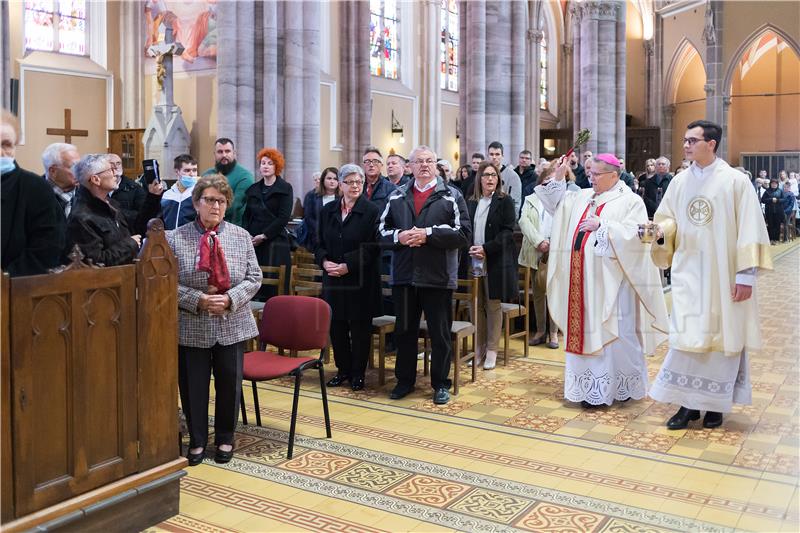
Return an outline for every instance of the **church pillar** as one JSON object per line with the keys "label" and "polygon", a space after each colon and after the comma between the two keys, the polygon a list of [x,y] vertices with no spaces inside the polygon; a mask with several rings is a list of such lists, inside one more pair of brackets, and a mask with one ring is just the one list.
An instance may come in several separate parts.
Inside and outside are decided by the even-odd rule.
{"label": "church pillar", "polygon": [[572,97],[573,79],[573,57],[574,45],[570,43],[562,45],[561,50],[561,59],[559,63],[560,73],[563,83],[558,85],[564,88],[559,92],[559,127],[563,128],[572,125],[574,101]]}
{"label": "church pillar", "polygon": [[462,3],[466,10],[466,21],[462,47],[468,50],[462,69],[466,70],[466,83],[460,86],[468,92],[462,103],[461,113],[465,126],[462,136],[462,150],[466,155],[478,150],[485,153],[488,143],[496,140],[503,143],[505,159],[510,164],[523,147],[525,139],[525,54],[512,53],[525,48],[527,21],[527,4],[523,2],[509,2],[478,0]]}
{"label": "church pillar", "polygon": [[592,137],[584,148],[597,152],[609,152],[624,156],[625,152],[626,69],[625,64],[625,3],[617,0],[604,2],[590,0],[573,6],[575,57],[575,79],[573,83],[576,107],[573,128],[576,132],[582,128],[591,129]]}
{"label": "church pillar", "polygon": [[722,129],[722,135],[721,144],[718,150],[718,156],[728,161],[728,155],[729,139],[728,130],[730,106],[732,101],[730,96],[724,96],[722,100],[723,104],[722,119],[721,125]]}
{"label": "church pillar", "polygon": [[10,32],[9,27],[9,6],[7,1],[0,4],[0,48],[2,56],[0,59],[0,77],[2,85],[2,107],[6,109],[10,110],[10,79],[11,81],[9,36]]}
{"label": "church pillar", "polygon": [[[145,126],[144,93],[144,81],[149,78],[144,77],[143,56],[144,43],[141,31],[122,31],[119,35],[122,41],[120,47],[120,83],[122,91],[121,102],[121,118],[119,126],[126,128],[140,128]],[[122,2],[120,6],[121,28],[143,28],[143,13],[142,6],[136,2]]]}
{"label": "church pillar", "polygon": [[[545,33],[536,25],[536,29],[528,30],[527,39],[528,44],[529,58],[528,80],[526,84],[529,88],[527,103],[527,112],[525,113],[527,120],[526,129],[527,133],[525,146],[533,153],[533,162],[537,161],[540,155],[540,112],[539,91],[541,72],[541,50],[540,45]],[[551,88],[552,91],[557,88]]]}
{"label": "church pillar", "polygon": [[671,159],[672,155],[673,122],[674,115],[676,110],[676,105],[674,104],[664,105],[662,109],[662,124],[661,131],[662,135],[661,142],[661,154]]}
{"label": "church pillar", "polygon": [[438,154],[441,150],[441,113],[440,64],[441,22],[440,3],[436,0],[424,0],[420,8],[421,12],[420,28],[421,38],[420,42],[421,58],[420,129],[419,143],[429,146]]}
{"label": "church pillar", "polygon": [[343,148],[343,158],[345,162],[359,162],[362,151],[371,143],[371,107],[369,49],[365,45],[369,40],[369,4],[362,0],[346,0],[339,3],[341,28],[340,40],[341,116],[341,136]]}
{"label": "church pillar", "polygon": [[645,125],[650,126],[654,124],[655,106],[655,87],[657,83],[657,79],[654,67],[654,39],[648,39],[643,41],[643,45],[645,56]]}
{"label": "church pillar", "polygon": [[706,93],[706,119],[721,125],[723,121],[723,92],[722,50],[723,40],[722,16],[723,2],[713,2],[709,1],[706,6],[705,23],[703,37],[706,47],[706,84],[704,88]]}

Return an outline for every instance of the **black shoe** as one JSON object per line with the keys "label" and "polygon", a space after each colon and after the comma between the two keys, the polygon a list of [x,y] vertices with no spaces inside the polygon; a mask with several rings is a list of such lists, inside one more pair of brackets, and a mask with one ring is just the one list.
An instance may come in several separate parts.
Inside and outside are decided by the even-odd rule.
{"label": "black shoe", "polygon": [[443,388],[439,388],[435,390],[433,397],[433,403],[437,405],[443,405],[448,403],[450,399],[450,395],[447,389]]}
{"label": "black shoe", "polygon": [[202,463],[205,457],[205,448],[202,451],[196,454],[189,452],[187,455],[188,462],[188,466],[196,466]]}
{"label": "black shoe", "polygon": [[721,426],[723,421],[723,414],[719,412],[707,411],[704,417],[703,422],[703,428],[715,428]]}
{"label": "black shoe", "polygon": [[699,411],[685,408],[686,407],[680,407],[676,414],[671,417],[666,423],[666,427],[671,430],[687,429],[689,421],[698,420],[700,416]]}
{"label": "black shoe", "polygon": [[364,390],[365,386],[364,378],[362,377],[357,377],[355,378],[351,378],[351,387],[352,391],[360,391]]}
{"label": "black shoe", "polygon": [[331,387],[337,387],[341,385],[350,379],[348,376],[342,375],[338,373],[326,383],[326,386]]}
{"label": "black shoe", "polygon": [[588,409],[595,409],[600,407],[605,404],[592,404],[585,400],[580,402],[583,408]]}
{"label": "black shoe", "polygon": [[413,392],[414,388],[412,387],[403,387],[398,385],[394,388],[390,394],[389,398],[394,400],[401,399]]}
{"label": "black shoe", "polygon": [[233,448],[228,451],[223,451],[217,448],[215,454],[214,461],[217,463],[222,464],[230,462],[233,456]]}

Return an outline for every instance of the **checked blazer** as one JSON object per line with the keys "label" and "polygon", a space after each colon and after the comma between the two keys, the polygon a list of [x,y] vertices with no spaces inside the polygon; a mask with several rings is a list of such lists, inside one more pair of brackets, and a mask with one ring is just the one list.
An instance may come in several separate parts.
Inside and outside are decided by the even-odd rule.
{"label": "checked blazer", "polygon": [[202,232],[197,222],[188,223],[174,230],[166,232],[167,241],[178,259],[179,345],[199,348],[209,348],[215,344],[230,345],[256,337],[258,330],[249,303],[261,286],[262,275],[249,233],[241,227],[222,221],[218,229],[218,238],[226,259],[231,279],[231,287],[227,292],[231,300],[231,306],[225,316],[213,316],[197,308],[201,295],[208,290],[208,273],[197,271],[198,245]]}

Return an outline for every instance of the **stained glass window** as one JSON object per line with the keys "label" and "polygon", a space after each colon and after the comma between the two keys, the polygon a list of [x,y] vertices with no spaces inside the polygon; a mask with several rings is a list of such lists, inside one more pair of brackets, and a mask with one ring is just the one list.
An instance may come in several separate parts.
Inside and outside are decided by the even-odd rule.
{"label": "stained glass window", "polygon": [[87,55],[86,0],[25,0],[24,24],[25,46],[26,50],[38,50],[58,52],[77,55]]}
{"label": "stained glass window", "polygon": [[459,31],[459,13],[457,0],[441,0],[440,6],[441,20],[440,63],[440,88],[452,91],[458,91],[458,53]]}
{"label": "stained glass window", "polygon": [[372,75],[393,79],[399,79],[399,48],[398,43],[399,25],[398,10],[396,0],[370,0],[370,69]]}
{"label": "stained glass window", "polygon": [[540,109],[544,110],[548,110],[548,52],[547,35],[545,32],[539,44],[540,62],[539,96],[540,102]]}

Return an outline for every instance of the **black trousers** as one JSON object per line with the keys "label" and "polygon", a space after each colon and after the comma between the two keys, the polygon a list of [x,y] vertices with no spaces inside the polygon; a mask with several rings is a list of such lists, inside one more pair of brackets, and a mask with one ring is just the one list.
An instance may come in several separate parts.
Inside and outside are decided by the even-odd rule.
{"label": "black trousers", "polygon": [[339,374],[344,376],[357,377],[363,378],[366,370],[372,339],[372,320],[334,320],[331,323],[330,333],[335,363]]}
{"label": "black trousers", "polygon": [[187,420],[190,436],[190,448],[206,447],[208,438],[208,410],[210,377],[213,370],[215,389],[215,445],[234,444],[234,430],[238,417],[243,367],[244,342],[227,346],[216,344],[210,348],[198,348],[179,345],[179,387],[182,407]]}
{"label": "black trousers", "polygon": [[780,227],[785,218],[783,212],[775,211],[767,211],[766,217],[768,232],[770,241],[780,241]]}
{"label": "black trousers", "polygon": [[431,342],[431,385],[435,390],[441,388],[449,389],[452,385],[449,376],[452,354],[451,332],[452,322],[452,289],[417,288],[408,285],[394,286],[392,290],[396,313],[395,342],[397,349],[395,372],[398,388],[413,387],[416,379],[419,327],[421,315],[424,310]]}

